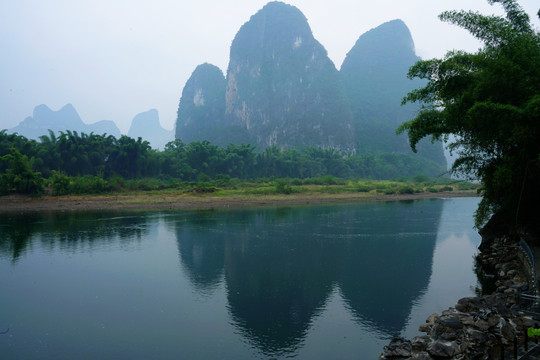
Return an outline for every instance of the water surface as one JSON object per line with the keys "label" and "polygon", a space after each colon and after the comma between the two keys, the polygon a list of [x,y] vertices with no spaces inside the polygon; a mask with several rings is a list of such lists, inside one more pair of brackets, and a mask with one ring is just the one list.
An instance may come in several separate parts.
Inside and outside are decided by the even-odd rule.
{"label": "water surface", "polygon": [[302,359],[376,359],[391,337],[398,335],[412,337],[428,315],[453,305],[460,297],[473,295],[477,281],[472,269],[473,257],[480,240],[471,220],[479,199],[464,198],[322,206],[167,212],[124,212],[46,213],[23,215],[0,215],[0,331],[9,328],[9,333],[0,336],[0,352],[7,359],[176,359],[180,358],[199,359],[297,358]]}

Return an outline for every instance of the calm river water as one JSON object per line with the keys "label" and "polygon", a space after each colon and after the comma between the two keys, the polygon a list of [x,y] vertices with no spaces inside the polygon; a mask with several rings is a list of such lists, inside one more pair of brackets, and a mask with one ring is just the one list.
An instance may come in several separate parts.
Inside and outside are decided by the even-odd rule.
{"label": "calm river water", "polygon": [[473,228],[472,217],[478,198],[459,198],[321,206],[264,208],[203,211],[143,212],[45,213],[21,215],[0,215],[0,333],[0,353],[2,359],[257,359],[284,358],[311,359],[376,359],[390,338],[396,335],[413,337],[428,315],[454,305],[459,298],[474,294],[477,280],[473,272],[473,257],[481,239]]}

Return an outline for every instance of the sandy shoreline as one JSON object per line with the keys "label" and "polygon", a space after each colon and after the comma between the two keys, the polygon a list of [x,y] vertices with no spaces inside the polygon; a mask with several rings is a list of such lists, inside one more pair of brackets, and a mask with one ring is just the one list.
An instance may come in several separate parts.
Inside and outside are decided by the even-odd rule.
{"label": "sandy shoreline", "polygon": [[232,196],[218,197],[209,195],[175,194],[160,195],[154,194],[95,196],[79,196],[45,197],[35,199],[20,195],[0,196],[0,213],[13,212],[103,210],[120,209],[145,210],[157,209],[197,209],[266,206],[348,203],[371,201],[389,201],[437,198],[473,197],[477,196],[476,192],[467,191],[461,192],[453,192],[404,194],[394,194],[390,195],[358,193],[324,194],[320,193],[314,194],[271,195],[257,196]]}

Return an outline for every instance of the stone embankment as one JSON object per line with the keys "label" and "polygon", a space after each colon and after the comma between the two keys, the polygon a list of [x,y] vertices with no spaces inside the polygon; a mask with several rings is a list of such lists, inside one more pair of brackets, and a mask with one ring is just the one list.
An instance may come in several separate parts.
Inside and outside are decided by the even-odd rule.
{"label": "stone embankment", "polygon": [[531,268],[527,262],[520,244],[507,236],[484,230],[482,234],[482,243],[480,247],[480,253],[477,257],[478,264],[484,272],[493,276],[494,284],[496,288],[492,294],[480,297],[461,298],[455,306],[444,311],[440,314],[433,314],[419,327],[419,331],[426,334],[409,340],[401,338],[393,339],[378,359],[484,359],[498,358],[502,348],[511,349],[515,341],[523,341],[524,329],[535,325],[535,321],[521,312],[519,305],[519,294],[532,288]]}

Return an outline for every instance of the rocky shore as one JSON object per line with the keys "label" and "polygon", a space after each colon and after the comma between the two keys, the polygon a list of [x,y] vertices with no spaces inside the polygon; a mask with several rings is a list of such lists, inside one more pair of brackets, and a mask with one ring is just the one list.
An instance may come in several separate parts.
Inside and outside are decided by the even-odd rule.
{"label": "rocky shore", "polygon": [[481,232],[482,242],[479,248],[480,252],[476,259],[479,268],[493,280],[494,290],[491,294],[480,297],[461,298],[455,306],[448,309],[439,314],[431,314],[424,324],[419,325],[419,331],[424,334],[410,340],[401,338],[393,339],[384,349],[383,353],[379,356],[379,360],[392,359],[483,359],[500,358],[500,352],[512,349],[515,341],[519,343],[524,341],[524,330],[538,322],[521,311],[519,303],[520,294],[533,288],[532,267],[518,240],[505,235],[505,232],[496,226],[496,219],[492,219]]}

